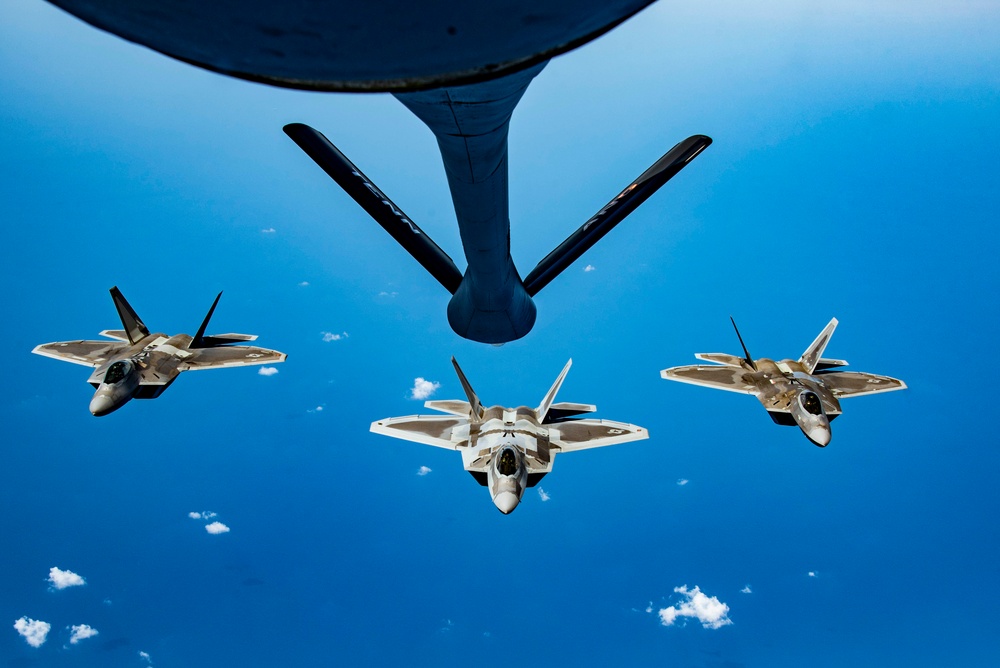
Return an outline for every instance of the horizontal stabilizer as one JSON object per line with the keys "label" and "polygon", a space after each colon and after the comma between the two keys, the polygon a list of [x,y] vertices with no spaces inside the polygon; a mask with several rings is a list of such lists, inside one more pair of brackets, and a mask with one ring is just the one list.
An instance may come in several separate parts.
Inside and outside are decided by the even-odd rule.
{"label": "horizontal stabilizer", "polygon": [[468,402],[459,400],[429,400],[424,403],[425,407],[430,409],[449,414],[458,416],[467,417],[471,414],[471,407]]}
{"label": "horizontal stabilizer", "polygon": [[826,358],[820,358],[814,370],[816,372],[847,366],[850,364],[845,360],[838,360]]}
{"label": "horizontal stabilizer", "polygon": [[99,333],[100,336],[120,341],[128,342],[128,333],[124,330],[104,330]]}
{"label": "horizontal stabilizer", "polygon": [[134,344],[149,335],[149,331],[116,286],[110,289],[111,295],[125,330],[126,337],[130,343]]}
{"label": "horizontal stabilizer", "polygon": [[294,123],[283,127],[286,134],[312,159],[442,285],[453,295],[462,281],[462,275],[450,257],[413,222],[341,152],[320,132],[304,124]]}
{"label": "horizontal stabilizer", "polygon": [[576,416],[595,412],[598,408],[594,405],[565,402],[560,402],[551,405],[544,419],[544,423],[552,423]]}
{"label": "horizontal stabilizer", "polygon": [[211,347],[243,342],[249,342],[257,340],[258,336],[254,335],[234,333],[221,334],[204,336],[201,339],[201,347]]}
{"label": "horizontal stabilizer", "polygon": [[594,245],[707,147],[712,143],[711,138],[703,135],[694,135],[677,144],[547,256],[528,274],[523,283],[529,295],[533,296]]}
{"label": "horizontal stabilizer", "polygon": [[696,359],[723,365],[739,367],[745,362],[744,358],[726,353],[696,353],[695,355]]}

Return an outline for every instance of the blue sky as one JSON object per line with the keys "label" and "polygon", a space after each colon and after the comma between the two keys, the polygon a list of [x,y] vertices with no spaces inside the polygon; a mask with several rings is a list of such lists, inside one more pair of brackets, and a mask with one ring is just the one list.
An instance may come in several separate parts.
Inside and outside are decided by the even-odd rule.
{"label": "blue sky", "polygon": [[[497,348],[461,340],[446,325],[447,294],[282,134],[281,125],[298,120],[318,127],[463,266],[444,173],[430,132],[388,95],[328,95],[278,90],[206,73],[106,35],[37,0],[10,0],[0,7],[0,272],[8,384],[0,410],[4,463],[0,470],[0,661],[10,666],[427,665],[661,665],[693,667],[998,664],[997,410],[989,364],[996,340],[1000,193],[1000,9],[994,2],[776,2],[752,10],[737,2],[659,3],[598,41],[553,61],[532,84],[514,116],[510,135],[512,252],[523,273],[683,136],[708,133],[715,144],[538,297],[538,324],[525,339]],[[598,404],[600,416],[644,425],[651,440],[560,457],[551,476],[511,516],[501,516],[453,453],[371,435],[370,421],[422,410],[407,394],[418,376],[439,383],[438,399],[462,396],[447,359],[455,354],[485,402],[535,405],[569,356],[575,363],[559,398]],[[107,418],[90,417],[86,370],[28,354],[37,343],[88,337],[119,325],[107,289],[117,284],[152,330],[193,333],[218,290],[225,290],[212,329],[260,334],[260,343],[290,354],[273,377],[249,369],[185,375],[155,402],[134,402]],[[661,381],[659,369],[692,362],[695,351],[739,351],[727,316],[734,315],[754,356],[796,357],[833,315],[841,322],[827,354],[908,382],[906,392],[846,402],[828,449],[814,448],[798,430],[774,426],[753,399]],[[727,605],[730,625],[708,629],[692,617],[664,627],[657,611],[683,604],[685,584]],[[12,627],[22,617],[51,623],[46,643],[33,648]],[[87,584],[56,590],[47,581],[52,566],[78,573]],[[72,645],[70,627],[84,623],[100,633]],[[232,529],[214,536],[203,528],[212,520]]]}

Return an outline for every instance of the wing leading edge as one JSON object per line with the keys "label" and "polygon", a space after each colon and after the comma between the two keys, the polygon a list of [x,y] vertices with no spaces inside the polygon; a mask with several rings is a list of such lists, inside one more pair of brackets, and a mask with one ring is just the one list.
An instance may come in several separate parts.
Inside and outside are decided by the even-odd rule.
{"label": "wing leading edge", "polygon": [[754,385],[745,381],[743,377],[747,372],[741,367],[735,366],[691,365],[671,368],[661,371],[661,377],[665,379],[739,393],[755,395],[759,392]]}

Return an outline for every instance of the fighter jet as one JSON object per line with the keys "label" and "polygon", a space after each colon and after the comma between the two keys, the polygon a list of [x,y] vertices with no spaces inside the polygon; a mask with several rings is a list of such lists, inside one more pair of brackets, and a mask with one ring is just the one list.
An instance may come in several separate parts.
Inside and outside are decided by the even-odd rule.
{"label": "fighter jet", "polygon": [[840,399],[904,389],[907,385],[901,380],[875,374],[838,370],[848,364],[845,360],[827,359],[822,356],[838,323],[834,317],[797,361],[787,359],[776,361],[766,358],[752,359],[734,322],[734,326],[744,352],[744,358],[722,353],[699,353],[694,357],[714,364],[675,367],[663,370],[660,376],[665,379],[753,395],[759,400],[775,423],[790,426],[797,425],[811,442],[823,448],[831,441],[830,422],[841,414]]}
{"label": "fighter jet", "polygon": [[220,291],[194,337],[184,334],[169,336],[159,333],[151,334],[116,286],[110,292],[123,325],[124,330],[104,330],[99,334],[115,341],[72,341],[43,344],[33,348],[32,353],[95,368],[88,381],[96,390],[90,404],[90,412],[96,416],[103,416],[116,410],[133,398],[142,399],[156,398],[184,371],[279,363],[287,359],[284,353],[252,346],[232,346],[228,344],[257,340],[257,335],[235,334],[204,335],[221,295]]}
{"label": "fighter jet", "polygon": [[494,505],[504,514],[510,514],[521,500],[526,488],[535,486],[552,468],[555,454],[624,443],[648,438],[647,430],[632,424],[596,419],[580,419],[573,416],[596,412],[596,406],[576,403],[552,403],[572,364],[570,359],[538,407],[505,408],[501,406],[483,407],[456,360],[451,359],[468,400],[433,400],[425,402],[425,407],[450,415],[414,415],[380,420],[372,423],[371,432],[461,452],[464,466],[481,485],[488,487]]}

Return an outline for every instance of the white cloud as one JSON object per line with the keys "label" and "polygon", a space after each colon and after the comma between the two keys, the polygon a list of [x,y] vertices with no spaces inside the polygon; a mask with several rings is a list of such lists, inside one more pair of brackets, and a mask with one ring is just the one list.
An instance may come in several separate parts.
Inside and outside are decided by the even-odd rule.
{"label": "white cloud", "polygon": [[807,575],[809,576],[807,577],[813,578],[818,577],[818,573],[815,571],[809,571]]}
{"label": "white cloud", "polygon": [[728,617],[729,606],[714,596],[710,597],[706,595],[696,586],[690,589],[685,585],[674,588],[674,592],[680,594],[686,598],[675,606],[661,609],[657,612],[663,626],[672,626],[678,618],[691,617],[699,620],[704,628],[717,629],[733,623]]}
{"label": "white cloud", "polygon": [[543,488],[539,487],[538,490],[538,494],[542,502],[546,502],[550,500],[551,496],[546,492],[545,492]]}
{"label": "white cloud", "polygon": [[341,333],[335,333],[327,331],[321,332],[323,342],[329,342],[338,341],[350,337],[346,331]]}
{"label": "white cloud", "polygon": [[62,570],[57,567],[51,567],[48,579],[53,589],[59,590],[74,586],[81,586],[86,584],[85,579],[79,575],[69,570]]}
{"label": "white cloud", "polygon": [[98,635],[98,631],[92,627],[86,624],[82,624],[80,625],[74,625],[70,627],[72,632],[70,639],[70,644],[77,644],[81,640],[89,638]]}
{"label": "white cloud", "polygon": [[595,271],[596,267],[590,264],[589,264],[585,266],[584,271],[586,272],[590,272]]}
{"label": "white cloud", "polygon": [[297,284],[300,287],[307,287],[311,284],[307,281],[303,281]]}
{"label": "white cloud", "polygon": [[267,234],[272,234],[276,232],[275,228],[271,227],[270,228],[266,228],[261,230],[262,233]]}
{"label": "white cloud", "polygon": [[269,377],[278,374],[279,370],[275,367],[261,366],[258,371],[258,375]]}
{"label": "white cloud", "polygon": [[138,654],[140,658],[144,660],[150,665],[152,665],[152,662],[150,654],[144,651],[139,651]]}
{"label": "white cloud", "polygon": [[47,636],[51,628],[49,623],[32,619],[25,616],[15,621],[13,625],[15,629],[26,641],[32,647],[39,647],[46,642]]}
{"label": "white cloud", "polygon": [[652,613],[653,609],[653,605],[650,601],[645,610],[646,613]]}
{"label": "white cloud", "polygon": [[440,383],[433,381],[428,381],[421,377],[414,378],[414,385],[410,392],[410,399],[419,400],[427,399],[434,394],[435,391],[440,388]]}
{"label": "white cloud", "polygon": [[226,525],[218,521],[215,521],[205,526],[205,530],[209,533],[215,535],[230,532],[230,528]]}
{"label": "white cloud", "polygon": [[747,594],[751,594],[752,592],[750,585],[746,585],[739,591],[742,593]]}
{"label": "white cloud", "polygon": [[678,479],[676,484],[679,486],[684,486],[688,484],[690,480],[682,478]]}
{"label": "white cloud", "polygon": [[425,476],[431,472],[432,472],[432,469],[426,466],[422,466],[418,469],[417,474],[419,476]]}
{"label": "white cloud", "polygon": [[188,517],[192,519],[211,519],[217,516],[217,512],[209,511],[195,512],[193,511],[188,513]]}

